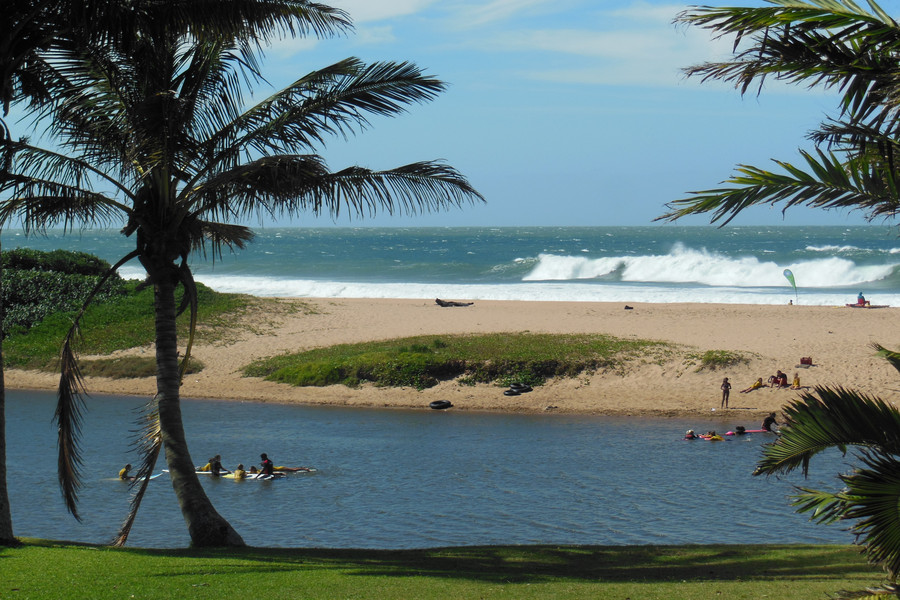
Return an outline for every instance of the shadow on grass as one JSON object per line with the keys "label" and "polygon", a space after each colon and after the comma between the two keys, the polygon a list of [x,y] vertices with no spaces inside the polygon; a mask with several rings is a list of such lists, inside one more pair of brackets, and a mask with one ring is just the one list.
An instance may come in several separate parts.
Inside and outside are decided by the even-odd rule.
{"label": "shadow on grass", "polygon": [[603,581],[628,581],[663,582],[701,580],[792,580],[823,581],[833,579],[858,579],[869,583],[883,574],[875,567],[868,565],[857,547],[820,545],[718,545],[650,546],[546,546],[527,546],[459,547],[415,550],[319,549],[277,549],[153,550],[133,549],[126,552],[151,556],[192,559],[170,571],[169,576],[206,572],[210,561],[231,572],[284,572],[335,569],[347,575],[398,577],[418,576],[505,583],[535,583],[565,580],[576,582]]}

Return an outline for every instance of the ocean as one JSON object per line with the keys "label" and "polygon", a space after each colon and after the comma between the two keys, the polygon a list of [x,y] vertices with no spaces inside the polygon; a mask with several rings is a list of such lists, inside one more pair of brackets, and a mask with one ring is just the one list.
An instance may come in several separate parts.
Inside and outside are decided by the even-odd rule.
{"label": "ocean", "polygon": [[[659,225],[642,227],[573,227],[342,228],[256,227],[256,239],[245,249],[219,257],[195,255],[190,262],[196,279],[216,290],[264,296],[346,298],[438,298],[454,300],[591,301],[632,303],[657,302],[836,305],[853,302],[861,291],[872,304],[900,305],[900,241],[897,230],[886,226],[792,226],[728,227]],[[44,250],[62,248],[92,253],[113,263],[133,248],[133,241],[114,230],[77,230],[64,235],[60,230],[26,236],[22,230],[3,230],[2,249],[29,247]],[[121,268],[123,277],[141,278],[145,273],[136,261]],[[783,273],[791,270],[797,289]]]}

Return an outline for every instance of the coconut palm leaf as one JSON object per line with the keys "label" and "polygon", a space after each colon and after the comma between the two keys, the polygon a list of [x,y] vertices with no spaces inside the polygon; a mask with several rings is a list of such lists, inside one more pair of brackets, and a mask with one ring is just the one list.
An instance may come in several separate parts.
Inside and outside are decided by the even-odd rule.
{"label": "coconut palm leaf", "polygon": [[867,12],[851,1],[811,0],[804,2],[789,0],[768,0],[772,7],[693,8],[678,15],[675,22],[713,30],[717,37],[734,35],[734,61],[701,64],[684,69],[688,76],[701,76],[703,81],[718,80],[734,83],[744,94],[756,81],[760,90],[766,77],[771,76],[789,83],[840,89],[844,99],[843,107],[860,115],[872,115],[879,119],[887,116],[885,98],[897,98],[896,63],[893,56],[900,48],[900,26],[875,3],[869,2],[872,12]]}
{"label": "coconut palm leaf", "polygon": [[803,205],[811,208],[861,210],[869,220],[894,217],[900,210],[897,192],[898,187],[894,172],[880,167],[879,163],[865,157],[843,161],[834,154],[819,150],[814,153],[800,151],[808,165],[806,171],[782,161],[774,161],[787,172],[776,173],[745,165],[739,165],[736,174],[725,182],[732,186],[693,192],[691,197],[674,201],[666,205],[671,210],[655,220],[674,221],[691,214],[711,213],[711,222],[724,226],[746,208],[757,205],[782,205],[782,212],[793,206]]}
{"label": "coconut palm leaf", "polygon": [[81,487],[80,478],[80,468],[82,464],[80,445],[80,433],[85,394],[84,381],[78,364],[76,343],[80,336],[80,322],[87,308],[112,275],[124,264],[137,256],[137,252],[132,252],[121,259],[104,274],[84,301],[82,306],[64,340],[60,357],[60,378],[57,394],[57,405],[54,417],[58,431],[58,480],[67,509],[76,519],[80,520],[77,508],[78,491]]}
{"label": "coconut palm leaf", "polygon": [[889,350],[877,343],[874,343],[870,345],[873,348],[899,372],[900,372],[900,352]]}
{"label": "coconut palm leaf", "polygon": [[129,511],[125,519],[112,543],[115,547],[123,547],[126,542],[138,513],[139,508],[145,494],[157,461],[162,445],[162,439],[156,398],[142,409],[136,440],[133,444],[142,459],[134,479],[131,483],[132,488],[137,488],[133,494],[130,503]]}
{"label": "coconut palm leaf", "polygon": [[880,452],[900,454],[900,412],[882,400],[851,390],[816,386],[812,392],[805,392],[783,409],[785,424],[777,441],[764,447],[762,459],[758,463],[755,475],[766,475],[788,473],[798,468],[802,469],[805,476],[808,472],[809,461],[813,456],[829,448],[836,448],[845,454],[847,446],[867,448],[879,448]]}
{"label": "coconut palm leaf", "polygon": [[859,536],[869,561],[884,566],[893,581],[900,572],[900,459],[873,449],[861,453],[861,459],[864,466],[847,475],[840,476],[847,488],[845,505],[842,510],[845,519],[854,520],[850,529]]}
{"label": "coconut palm leaf", "polygon": [[326,213],[335,218],[345,210],[356,216],[372,215],[381,210],[391,214],[400,213],[415,214],[474,202],[482,197],[460,173],[448,165],[433,161],[419,162],[383,171],[354,167],[331,173],[318,156],[282,156],[259,159],[217,176],[194,190],[197,199],[205,201],[197,210],[198,214],[217,216],[227,211],[244,218],[251,216],[290,214],[308,211],[315,215]]}

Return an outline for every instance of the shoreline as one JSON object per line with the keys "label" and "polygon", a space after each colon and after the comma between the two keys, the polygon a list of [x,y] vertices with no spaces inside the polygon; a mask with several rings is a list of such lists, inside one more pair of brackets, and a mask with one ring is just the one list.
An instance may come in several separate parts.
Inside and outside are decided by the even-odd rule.
{"label": "shoreline", "polygon": [[[855,310],[840,306],[697,304],[630,304],[595,302],[479,301],[467,307],[440,307],[431,299],[282,298],[262,300],[258,308],[249,312],[228,342],[196,343],[192,354],[206,365],[202,372],[186,376],[181,391],[182,398],[430,410],[428,404],[435,400],[451,400],[455,410],[677,418],[738,418],[754,422],[798,397],[798,391],[765,388],[744,395],[738,392],[761,376],[764,381],[779,368],[791,378],[798,371],[803,386],[827,385],[851,388],[895,404],[900,398],[900,374],[870,347],[875,341],[889,348],[900,347],[900,309]],[[627,373],[601,373],[548,382],[523,395],[506,397],[497,385],[463,386],[451,380],[429,389],[328,386],[324,388],[300,388],[241,376],[240,369],[256,358],[329,345],[422,335],[474,334],[493,332],[572,333],[601,333],[623,338],[660,340],[677,344],[690,354],[719,349],[747,354],[750,363],[719,370],[698,372],[682,360],[645,364]],[[154,378],[123,380],[85,378],[87,393],[151,397],[155,391]],[[7,370],[6,389],[55,390],[58,374]],[[729,377],[733,387],[727,411],[720,408],[722,377]],[[797,368],[802,356],[814,359],[811,368]],[[154,352],[151,346],[120,353],[124,355]]]}

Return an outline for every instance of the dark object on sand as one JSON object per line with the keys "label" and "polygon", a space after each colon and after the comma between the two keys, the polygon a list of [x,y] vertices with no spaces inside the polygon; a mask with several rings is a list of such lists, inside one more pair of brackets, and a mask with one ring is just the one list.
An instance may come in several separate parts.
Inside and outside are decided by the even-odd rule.
{"label": "dark object on sand", "polygon": [[439,410],[446,409],[452,407],[452,403],[448,400],[435,400],[437,401],[432,401],[429,405],[431,409]]}
{"label": "dark object on sand", "polygon": [[514,396],[532,391],[532,387],[526,384],[522,383],[515,382],[510,385],[510,388],[504,391],[504,395],[510,396]]}
{"label": "dark object on sand", "polygon": [[439,306],[444,307],[461,307],[470,306],[474,304],[473,302],[466,302],[446,301],[436,298],[435,301]]}
{"label": "dark object on sand", "polygon": [[628,305],[625,305],[624,309],[627,310],[633,310],[633,307]]}

